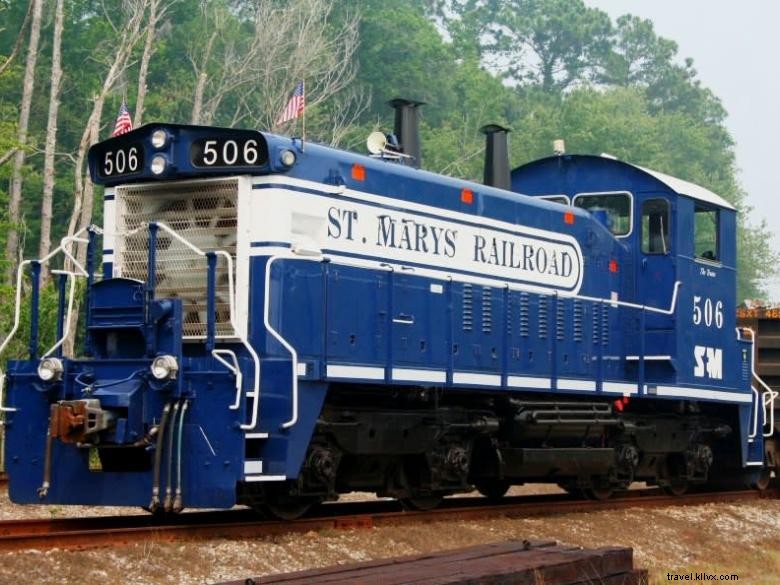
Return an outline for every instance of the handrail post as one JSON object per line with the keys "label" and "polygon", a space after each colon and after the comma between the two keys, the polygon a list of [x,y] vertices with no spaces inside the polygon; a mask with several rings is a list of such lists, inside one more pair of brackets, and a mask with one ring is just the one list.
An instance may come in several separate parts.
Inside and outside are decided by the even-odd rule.
{"label": "handrail post", "polygon": [[646,311],[644,307],[640,310],[640,324],[639,347],[638,381],[638,396],[641,396],[643,392],[645,379],[645,371],[646,365],[645,361],[646,347]]}
{"label": "handrail post", "polygon": [[216,285],[216,276],[217,256],[215,251],[210,251],[206,253],[207,263],[207,325],[206,350],[210,352],[214,349],[216,332],[216,295],[215,291]]}
{"label": "handrail post", "polygon": [[145,313],[146,317],[146,344],[147,352],[150,356],[155,349],[154,330],[154,323],[152,322],[151,307],[155,296],[156,274],[156,249],[158,230],[158,224],[152,221],[149,226],[148,255],[146,293],[146,309]]}
{"label": "handrail post", "polygon": [[[57,339],[62,340],[64,333],[64,324],[66,308],[66,290],[68,275],[67,273],[59,273],[58,294],[58,302],[57,325],[56,331]],[[55,350],[55,357],[62,357],[63,348],[61,343]]]}
{"label": "handrail post", "polygon": [[89,333],[89,329],[91,314],[90,299],[91,301],[91,289],[94,282],[95,258],[95,247],[96,233],[91,225],[87,231],[88,236],[87,253],[87,262],[86,266],[87,276],[87,281],[85,295],[85,305],[86,317],[84,323],[84,351],[87,356],[92,356],[92,346],[91,337]]}
{"label": "handrail post", "polygon": [[33,360],[37,359],[38,353],[39,317],[40,276],[41,270],[41,263],[37,260],[31,262],[32,291],[31,302],[30,328],[29,351],[30,359]]}

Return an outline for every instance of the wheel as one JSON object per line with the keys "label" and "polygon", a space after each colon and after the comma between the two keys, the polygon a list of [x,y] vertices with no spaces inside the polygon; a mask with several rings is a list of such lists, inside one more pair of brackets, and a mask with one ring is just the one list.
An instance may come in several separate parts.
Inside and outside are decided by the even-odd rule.
{"label": "wheel", "polygon": [[587,499],[587,496],[582,488],[578,486],[576,482],[559,482],[557,485],[569,495],[576,499]]}
{"label": "wheel", "polygon": [[665,476],[669,479],[661,486],[664,492],[673,496],[680,496],[685,494],[689,490],[690,484],[685,474],[686,470],[685,462],[682,456],[674,454],[668,457],[666,463],[667,472]]}
{"label": "wheel", "polygon": [[760,491],[765,491],[770,485],[772,479],[770,469],[765,467],[758,472],[753,475],[750,482],[750,487],[751,487]]}
{"label": "wheel", "polygon": [[406,510],[415,511],[428,511],[436,508],[443,502],[443,497],[436,495],[429,495],[425,496],[419,496],[404,498],[400,498],[400,502]]}
{"label": "wheel", "polygon": [[483,479],[475,483],[475,487],[480,494],[491,500],[500,500],[507,492],[511,484],[507,480],[491,479]]}
{"label": "wheel", "polygon": [[672,479],[670,483],[666,485],[662,486],[663,491],[668,494],[674,496],[681,496],[688,492],[690,486],[687,480],[679,479]]}
{"label": "wheel", "polygon": [[607,484],[605,485],[596,485],[582,489],[582,491],[584,496],[588,499],[598,501],[604,501],[610,499],[614,493],[613,487]]}

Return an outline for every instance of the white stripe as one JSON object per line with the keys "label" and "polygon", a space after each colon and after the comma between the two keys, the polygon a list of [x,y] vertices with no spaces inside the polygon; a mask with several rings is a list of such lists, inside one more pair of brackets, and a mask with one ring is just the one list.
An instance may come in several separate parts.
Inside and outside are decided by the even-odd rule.
{"label": "white stripe", "polygon": [[393,380],[402,381],[421,381],[442,383],[446,383],[446,372],[437,370],[414,369],[402,368],[393,368],[392,373]]}
{"label": "white stripe", "polygon": [[594,391],[596,390],[596,385],[594,381],[570,379],[558,379],[557,384],[557,388],[560,390],[571,390]]}
{"label": "white stripe", "polygon": [[262,474],[263,470],[263,460],[249,460],[244,462],[244,474]]}
{"label": "white stripe", "polygon": [[248,475],[244,477],[244,481],[249,482],[264,482],[283,481],[287,479],[285,475],[269,475],[265,476],[261,475],[250,476]]}
{"label": "white stripe", "polygon": [[259,432],[255,433],[246,433],[245,435],[245,439],[266,439],[269,437],[269,433],[263,432]]}
{"label": "white stripe", "polygon": [[298,376],[306,376],[307,374],[307,364],[305,363],[300,363],[300,361],[297,365],[296,371]]}
{"label": "white stripe", "polygon": [[[645,361],[669,361],[672,359],[670,355],[647,355],[644,357]],[[638,361],[640,356],[636,355],[627,355],[625,359],[629,361]]]}
{"label": "white stripe", "polygon": [[106,263],[113,263],[114,261],[114,253],[108,254],[103,253],[103,262]]}
{"label": "white stripe", "polygon": [[605,381],[602,385],[602,390],[605,392],[610,392],[626,394],[638,394],[638,387],[636,384],[632,384],[615,382],[609,382]]}
{"label": "white stripe", "polygon": [[[752,394],[746,394],[737,392],[733,392],[683,387],[663,386],[656,386],[656,395],[663,396],[669,396],[685,398],[699,398],[715,400],[721,400],[735,402],[752,403]],[[652,396],[650,390],[651,386],[646,386],[646,394]]]}
{"label": "white stripe", "polygon": [[745,465],[748,466],[763,466],[764,464],[764,462],[763,461],[753,462],[748,461]]}
{"label": "white stripe", "polygon": [[338,378],[359,378],[376,380],[380,380],[384,379],[385,371],[383,367],[354,366],[340,365],[327,365],[327,377]]}
{"label": "white stripe", "polygon": [[458,384],[470,384],[496,386],[501,386],[501,376],[499,375],[464,372],[453,372],[453,383]]}
{"label": "white stripe", "polygon": [[551,389],[551,382],[549,378],[530,377],[522,376],[508,376],[507,381],[508,386],[525,388],[546,389]]}
{"label": "white stripe", "polygon": [[262,247],[250,247],[249,252],[249,256],[255,257],[256,256],[265,256],[284,255],[290,253],[290,248],[281,246],[264,246]]}

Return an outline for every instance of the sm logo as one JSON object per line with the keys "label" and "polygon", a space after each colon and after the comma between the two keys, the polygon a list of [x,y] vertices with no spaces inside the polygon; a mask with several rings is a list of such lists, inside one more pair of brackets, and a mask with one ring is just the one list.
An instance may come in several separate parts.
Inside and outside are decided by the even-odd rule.
{"label": "sm logo", "polygon": [[722,349],[700,346],[694,346],[694,356],[695,360],[694,375],[695,377],[715,379],[719,380],[723,378],[722,371],[722,358],[723,354]]}

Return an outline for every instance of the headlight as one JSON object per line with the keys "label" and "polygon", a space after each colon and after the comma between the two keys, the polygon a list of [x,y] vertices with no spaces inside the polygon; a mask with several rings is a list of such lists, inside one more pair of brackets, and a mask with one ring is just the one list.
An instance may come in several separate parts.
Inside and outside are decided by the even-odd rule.
{"label": "headlight", "polygon": [[152,160],[150,169],[153,174],[158,175],[162,174],[166,170],[167,162],[164,156],[160,155],[155,155]]}
{"label": "headlight", "polygon": [[167,131],[160,129],[157,130],[155,130],[151,136],[151,142],[154,147],[158,149],[164,147],[168,138]]}
{"label": "headlight", "polygon": [[61,380],[64,369],[62,362],[60,359],[53,357],[48,357],[41,360],[37,370],[38,375],[41,380],[47,382]]}
{"label": "headlight", "polygon": [[295,153],[291,150],[283,150],[280,155],[280,160],[283,165],[287,167],[291,167],[295,163],[296,159]]}
{"label": "headlight", "polygon": [[151,365],[151,374],[158,380],[176,379],[175,378],[179,368],[176,358],[170,355],[163,355],[155,358]]}

